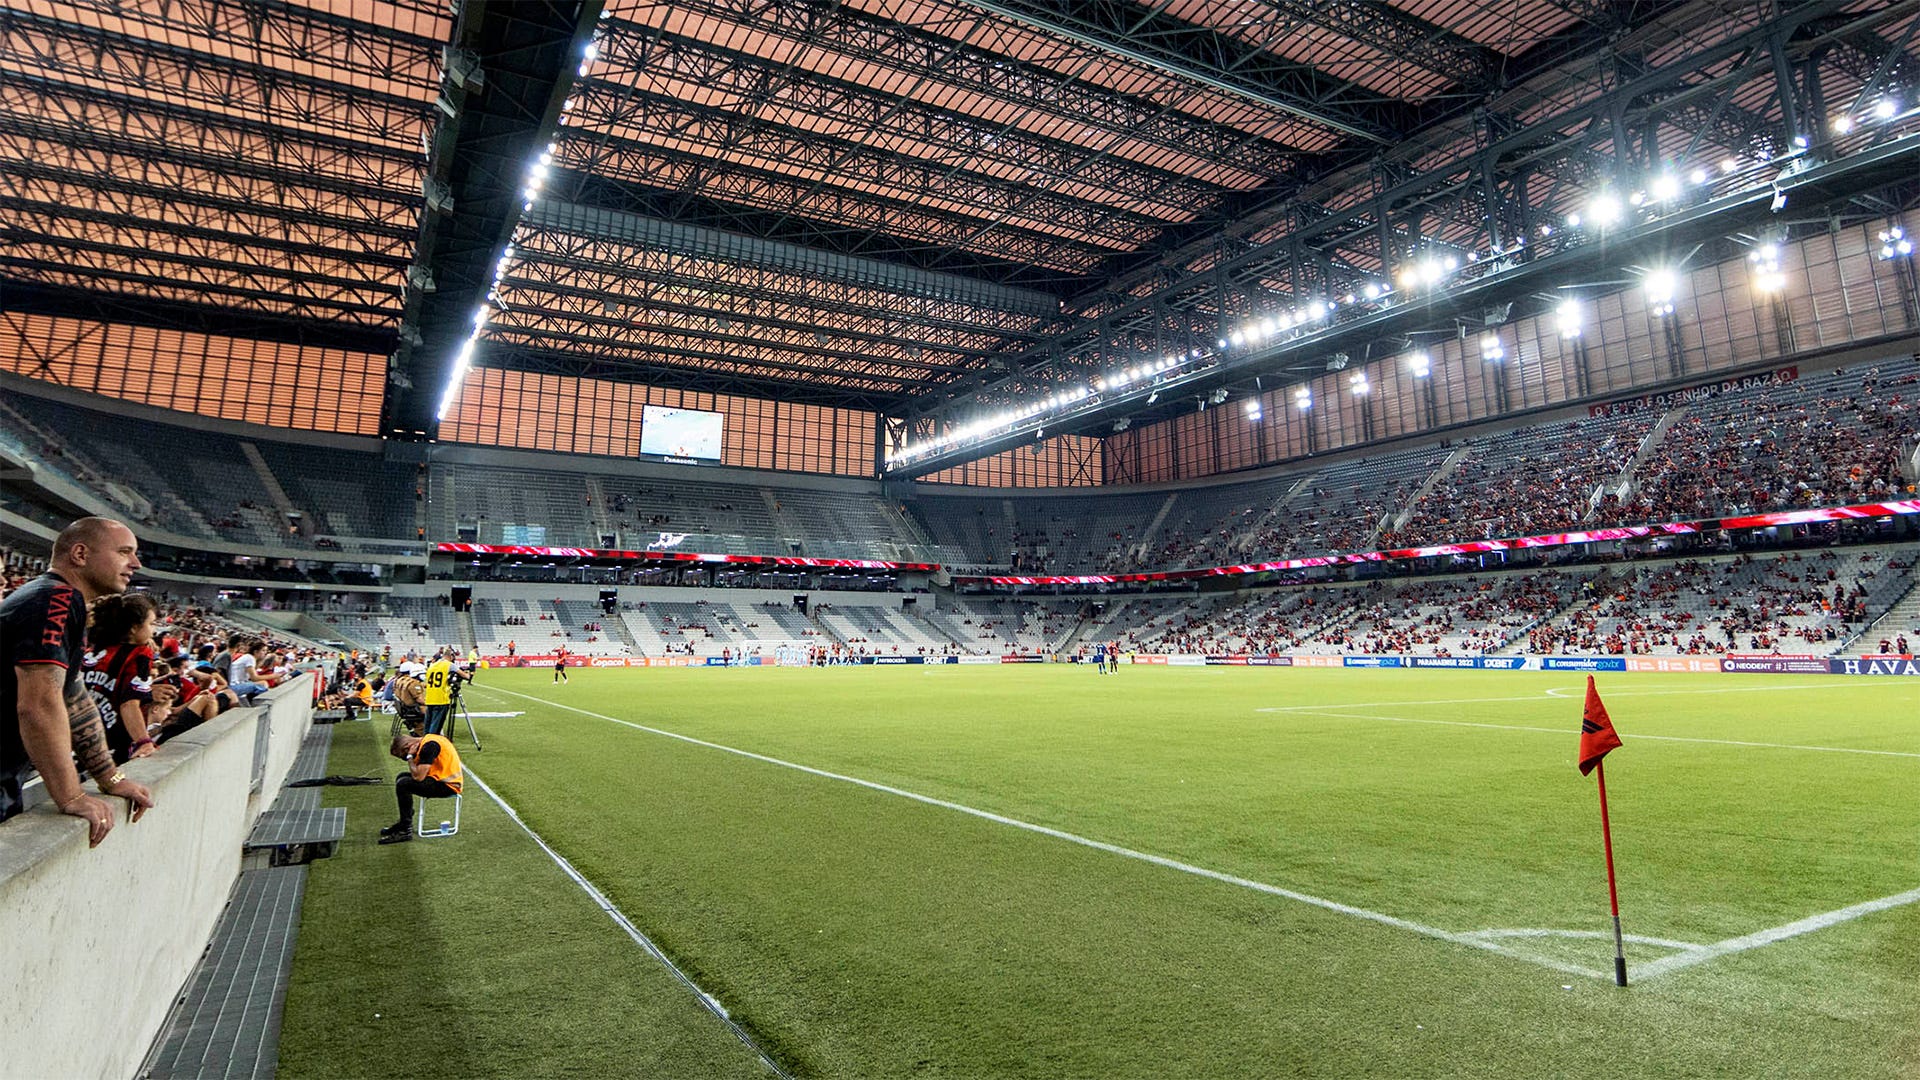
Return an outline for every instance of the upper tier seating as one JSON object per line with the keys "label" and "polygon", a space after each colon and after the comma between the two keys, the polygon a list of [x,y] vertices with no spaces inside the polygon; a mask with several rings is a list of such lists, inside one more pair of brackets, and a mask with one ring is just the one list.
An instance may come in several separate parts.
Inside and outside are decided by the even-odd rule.
{"label": "upper tier seating", "polygon": [[1415,446],[1266,478],[1177,489],[1079,489],[1063,494],[961,491],[927,483],[897,506],[875,485],[825,489],[753,482],[738,472],[693,471],[668,477],[437,462],[425,470],[357,451],[212,431],[188,418],[169,424],[73,405],[13,388],[0,390],[0,439],[16,453],[102,495],[135,524],[211,541],[310,549],[341,539],[452,540],[469,530],[479,542],[641,549],[667,545],[683,551],[939,562],[951,567],[1017,567],[1025,573],[1085,573],[1223,565],[1295,557],[1906,498],[1915,490],[1913,455],[1920,432],[1920,358],[1904,357],[1700,396],[1674,407],[1536,423],[1450,445]]}
{"label": "upper tier seating", "polygon": [[1837,372],[1823,372],[1785,383],[1766,383],[1695,400],[1633,474],[1632,492],[1621,504],[1603,509],[1605,524],[1659,522],[1869,502],[1903,497],[1912,480],[1901,473],[1900,458],[1920,429],[1920,414],[1913,407],[1920,394],[1920,358],[1909,357]]}
{"label": "upper tier seating", "polygon": [[1660,417],[1656,410],[1538,424],[1471,441],[1468,456],[1416,503],[1402,525],[1382,540],[1386,546],[1415,546],[1578,530],[1607,496],[1602,487],[1618,479]]}

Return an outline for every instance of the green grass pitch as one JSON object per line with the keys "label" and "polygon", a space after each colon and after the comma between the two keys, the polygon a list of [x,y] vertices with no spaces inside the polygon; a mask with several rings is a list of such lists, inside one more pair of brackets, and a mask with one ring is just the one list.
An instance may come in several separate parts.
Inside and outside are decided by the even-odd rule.
{"label": "green grass pitch", "polygon": [[[1920,1069],[1920,829],[1920,683],[1808,676],[1598,676],[1624,745],[1607,762],[1631,987],[1615,988],[1595,785],[1573,767],[1584,677],[1570,673],[1124,668],[1118,675],[1042,666],[792,670],[583,669],[557,688],[546,671],[488,671],[467,696],[479,719],[484,748],[467,763],[792,1074],[827,1077],[1710,1076],[1903,1076]],[[414,964],[401,947],[379,950],[382,994],[415,984],[468,1054],[449,1074],[751,1075],[758,1063],[474,788],[459,838],[377,849],[370,834],[392,817],[386,789],[340,791],[355,836],[314,874],[289,1004],[282,1067],[290,1076],[393,1072],[393,1059],[326,1056],[355,1032],[399,1034],[362,1018],[343,1028],[339,1010],[367,1012],[366,959],[343,944],[404,919],[445,944],[457,965]]]}

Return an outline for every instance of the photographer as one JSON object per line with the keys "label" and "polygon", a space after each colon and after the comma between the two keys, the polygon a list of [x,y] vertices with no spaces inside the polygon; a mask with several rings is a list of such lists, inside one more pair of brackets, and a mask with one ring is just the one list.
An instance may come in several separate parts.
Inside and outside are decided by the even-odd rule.
{"label": "photographer", "polygon": [[380,830],[379,843],[384,845],[408,842],[413,839],[412,822],[415,798],[450,798],[459,794],[462,786],[463,774],[459,756],[450,742],[441,735],[431,734],[423,736],[401,735],[394,737],[389,754],[406,762],[409,769],[395,777],[395,790],[399,818],[394,824]]}
{"label": "photographer", "polygon": [[422,678],[424,683],[423,704],[425,711],[425,731],[430,734],[443,734],[448,727],[454,701],[465,675],[456,665],[454,658],[457,654],[449,648],[435,652],[433,660],[427,667]]}

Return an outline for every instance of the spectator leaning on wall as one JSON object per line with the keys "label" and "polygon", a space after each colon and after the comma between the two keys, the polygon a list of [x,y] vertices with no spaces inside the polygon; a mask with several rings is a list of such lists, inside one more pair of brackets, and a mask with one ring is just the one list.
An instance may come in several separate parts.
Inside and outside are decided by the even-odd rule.
{"label": "spectator leaning on wall", "polygon": [[112,760],[98,711],[82,680],[88,604],[101,597],[125,592],[139,566],[136,540],[130,529],[115,520],[91,517],[72,522],[55,541],[50,571],[10,594],[0,606],[0,822],[23,810],[22,781],[29,764],[39,770],[51,798],[62,812],[88,821],[90,846],[97,846],[115,824],[111,805],[85,794],[71,764],[73,756],[94,777],[102,793],[130,799],[134,822],[154,804],[148,788],[127,778]]}

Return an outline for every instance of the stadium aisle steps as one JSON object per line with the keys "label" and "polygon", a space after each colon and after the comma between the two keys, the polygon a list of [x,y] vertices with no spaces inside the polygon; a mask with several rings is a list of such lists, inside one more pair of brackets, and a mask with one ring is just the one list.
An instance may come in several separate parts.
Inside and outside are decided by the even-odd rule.
{"label": "stadium aisle steps", "polygon": [[[202,958],[184,986],[138,1074],[144,1080],[179,1078],[270,1078],[275,1074],[282,1014],[309,868],[303,864],[246,869],[239,875]],[[246,843],[251,848],[258,837],[304,819],[337,817],[343,835],[345,810],[321,808],[319,787],[284,788]],[[334,726],[318,725],[310,729],[288,775],[287,783],[324,777]]]}
{"label": "stadium aisle steps", "polygon": [[244,871],[239,877],[207,949],[138,1075],[151,1080],[209,1077],[272,1077],[275,1071],[282,1012],[308,870],[304,865]]}

